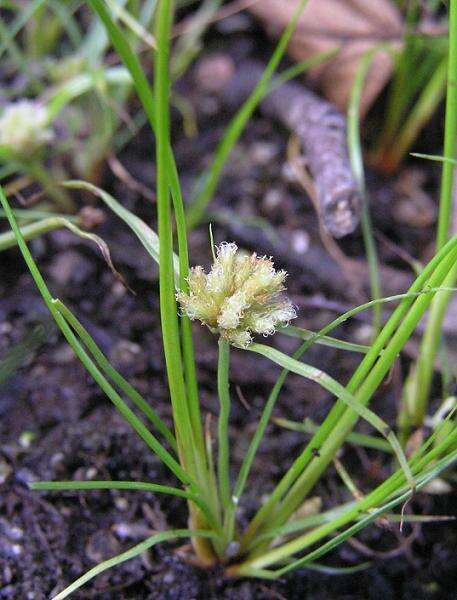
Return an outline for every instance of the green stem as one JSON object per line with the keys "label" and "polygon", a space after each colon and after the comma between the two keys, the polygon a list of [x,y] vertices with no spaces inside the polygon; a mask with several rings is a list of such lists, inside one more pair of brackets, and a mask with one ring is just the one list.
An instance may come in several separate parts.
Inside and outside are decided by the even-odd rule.
{"label": "green stem", "polygon": [[215,517],[207,505],[197,494],[177,488],[148,482],[105,480],[97,481],[93,480],[89,481],[39,481],[30,483],[30,489],[42,491],[78,491],[101,490],[148,491],[154,493],[170,495],[186,499],[191,500],[201,509],[216,532],[221,533],[220,527]]}
{"label": "green stem", "polygon": [[[314,458],[296,481],[284,499],[274,518],[270,520],[269,527],[285,521],[298,507],[324,471],[358,420],[358,416],[351,408],[344,410],[342,415],[332,428],[331,434],[318,449],[319,456]],[[398,354],[413,332],[432,300],[432,295],[425,294],[417,299],[401,325],[395,333],[379,359],[370,371],[365,380],[355,395],[359,403],[365,407],[394,362]],[[435,287],[440,286],[457,258],[457,250],[446,257],[430,279],[430,286]]]}
{"label": "green stem", "polygon": [[[378,264],[377,250],[372,230],[371,218],[369,208],[369,196],[366,188],[360,134],[360,104],[363,85],[378,47],[364,54],[358,67],[351,93],[348,112],[348,128],[347,135],[350,160],[352,169],[356,178],[363,202],[361,220],[362,233],[369,270],[371,297],[376,300],[382,296]],[[381,305],[376,304],[373,309],[373,337],[375,337],[381,328],[382,321]]]}
{"label": "green stem", "polygon": [[232,503],[230,492],[229,461],[229,422],[230,408],[229,377],[230,348],[229,344],[224,338],[220,337],[218,343],[219,347],[217,385],[220,408],[218,422],[218,477],[219,481],[220,497],[223,509],[226,510]]}
{"label": "green stem", "polygon": [[[267,520],[271,518],[271,514],[274,508],[297,478],[302,473],[313,457],[313,448],[319,448],[329,438],[345,412],[345,407],[341,402],[337,402],[331,410],[327,417],[300,455],[295,461],[276,487],[268,499],[259,510],[252,520],[243,538],[243,545],[247,545],[259,528]],[[347,388],[351,393],[355,392],[369,374],[380,354],[411,307],[419,298],[414,299],[410,296],[403,299],[373,343],[371,348],[362,361],[348,384]],[[454,238],[433,258],[416,279],[409,290],[410,294],[420,293],[436,269],[445,261],[449,262],[449,256],[456,253],[457,238]],[[326,334],[330,328],[326,327],[319,333],[322,335]],[[286,373],[282,373],[281,378],[285,377]],[[304,344],[311,344],[311,341]]]}
{"label": "green stem", "polygon": [[[181,277],[188,271],[187,253],[185,257],[180,254],[187,249],[186,237],[182,233],[186,228],[182,218],[182,201],[179,181],[170,142],[169,129],[169,52],[172,5],[169,1],[158,3],[156,25],[158,50],[155,56],[155,87],[153,95],[144,71],[136,54],[132,50],[126,37],[112,18],[103,0],[88,0],[88,3],[101,19],[112,43],[132,77],[139,98],[152,129],[156,136],[157,182],[157,204],[159,228],[160,278],[161,316],[164,347],[176,433],[181,462],[190,463],[201,486],[209,486],[204,448],[199,440],[203,439],[201,422],[198,422],[195,365],[193,365],[193,345],[190,326],[184,321],[182,332],[183,347],[181,352],[179,326],[173,284],[171,210],[168,191],[170,185],[175,211],[180,259]],[[200,559],[204,562],[211,563],[212,557],[208,543],[194,538],[193,542]],[[190,503],[191,520],[195,523],[200,523],[201,519]]]}
{"label": "green stem", "polygon": [[[181,318],[181,329],[183,356],[190,417],[195,441],[198,447],[197,457],[199,469],[203,478],[207,477],[206,473],[207,469],[204,438],[201,418],[199,394],[191,322],[184,314]],[[176,164],[170,147],[168,159],[169,163],[170,185],[175,215],[177,237],[178,241],[179,269],[179,289],[186,292],[188,288],[187,278],[189,273],[189,263],[186,220],[183,201]]]}
{"label": "green stem", "polygon": [[[159,246],[159,282],[162,335],[169,386],[181,463],[186,466],[202,487],[208,484],[208,473],[203,463],[204,455],[199,450],[204,448],[197,440],[194,432],[187,388],[185,379],[187,362],[183,363],[177,305],[175,296],[173,254],[173,237],[169,185],[178,185],[177,174],[169,170],[174,161],[170,140],[170,126],[169,103],[170,91],[169,64],[171,29],[173,17],[173,3],[168,0],[160,0],[157,8],[156,37],[158,49],[154,56],[155,130],[157,182],[156,186]],[[212,564],[214,557],[213,550],[207,541],[193,537],[192,541],[197,554],[204,564]],[[207,521],[197,508],[190,504],[190,521],[198,527],[208,527]],[[186,330],[190,337],[190,329]],[[181,251],[183,241],[181,236]]]}
{"label": "green stem", "polygon": [[[392,446],[385,440],[376,436],[353,432],[347,436],[347,442],[356,445],[366,448],[374,449],[388,453],[392,453]],[[314,434],[319,426],[308,419],[302,422],[297,422],[286,419],[277,418],[273,420],[277,425],[286,429],[293,431],[301,432],[305,434]]]}
{"label": "green stem", "polygon": [[[421,427],[428,408],[428,399],[434,372],[436,358],[442,337],[442,324],[450,300],[454,292],[450,290],[438,293],[431,306],[426,328],[421,343],[419,356],[416,363],[410,387],[406,392],[405,422],[404,426],[407,432],[410,426]],[[444,286],[455,286],[457,279],[457,266],[456,264],[444,282]]]}
{"label": "green stem", "polygon": [[[354,533],[376,517],[403,501],[411,494],[411,489],[402,495],[405,483],[404,473],[401,469],[395,473],[361,500],[349,506],[349,510],[334,516],[323,525],[275,549],[253,556],[239,568],[234,569],[238,575],[249,575],[247,568],[251,569],[254,562],[257,567],[263,567],[296,552],[316,542],[345,524],[353,520],[360,520],[359,525],[355,527]],[[410,466],[419,488],[443,470],[439,463],[449,466],[457,456],[457,429],[454,424],[453,430],[434,445],[438,431],[433,434],[410,459]],[[299,566],[315,558],[315,554],[321,555],[348,537],[351,531],[346,531],[320,546],[315,551],[293,563],[288,562],[283,571]],[[383,507],[382,503],[389,500],[395,497],[392,505]],[[442,426],[450,425],[450,421],[446,420]],[[424,471],[431,464],[432,466],[429,472]],[[437,462],[433,464],[440,456],[445,456]],[[284,573],[278,572],[273,572],[278,576]]]}
{"label": "green stem", "polygon": [[[446,107],[444,142],[444,157],[452,159],[456,157],[455,151],[456,147],[457,129],[457,0],[450,0],[449,35],[448,79],[447,84]],[[453,200],[452,194],[453,190],[454,174],[455,169],[453,165],[450,161],[443,162],[441,186],[437,239],[436,244],[438,250],[442,248],[448,239],[450,224],[452,216]]]}
{"label": "green stem", "polygon": [[[448,77],[447,88],[444,145],[444,157],[451,159],[443,161],[437,236],[436,243],[438,250],[442,248],[448,239],[453,207],[453,191],[455,166],[451,160],[456,158],[457,118],[457,0],[450,0]],[[434,299],[431,307],[430,314],[420,348],[419,356],[411,385],[411,392],[405,412],[410,424],[420,426],[427,411],[436,357],[441,337],[442,325],[451,294],[441,294]],[[457,277],[457,266],[449,276],[448,280],[453,286]]]}
{"label": "green stem", "polygon": [[[403,472],[398,471],[364,498],[355,504],[347,511],[323,525],[276,548],[248,560],[234,570],[237,575],[252,575],[252,569],[260,569],[288,558],[317,542],[339,528],[359,518],[361,514],[374,510],[394,495],[403,494],[394,498],[389,505],[382,508],[386,510],[406,499],[411,495],[411,491],[403,491],[404,480],[402,480]],[[452,435],[411,467],[415,477],[421,477],[420,487],[428,480],[428,473],[424,471],[427,466],[455,443],[457,436],[457,429]],[[283,568],[273,572],[274,576],[279,576],[290,570],[306,563],[314,558],[313,553]],[[326,547],[336,545],[331,541],[326,544],[319,546],[315,553],[320,555],[326,552]],[[354,533],[363,527],[366,521],[371,520],[369,515],[354,527]],[[448,464],[457,458],[455,448],[449,458],[445,458],[443,462]]]}
{"label": "green stem", "polygon": [[[133,81],[137,93],[152,130],[157,134],[157,106],[147,79],[137,56],[130,46],[128,40],[111,16],[103,0],[88,0],[88,3],[97,14],[103,23],[114,47],[121,58]],[[200,416],[200,412],[191,326],[187,318],[182,318],[182,348],[187,398],[196,451],[196,459],[199,472],[204,473],[205,469],[204,439]],[[168,135],[167,164],[167,170],[175,214],[179,254],[180,277],[179,281],[181,289],[186,289],[187,284],[186,279],[189,268],[186,227],[180,183],[174,158]]]}
{"label": "green stem", "polygon": [[[339,316],[318,332],[312,332],[291,326],[279,330],[283,333],[290,335],[299,335],[306,340],[291,356],[298,361],[313,343],[322,343],[345,349],[357,350],[365,353],[372,352],[370,346],[363,347],[331,338],[325,335],[346,321],[351,317],[378,304],[396,301],[406,301],[410,298],[416,297],[422,292],[410,292],[405,294],[401,294],[371,301],[354,308]],[[237,501],[243,493],[252,463],[259,446],[263,438],[273,410],[289,371],[288,369],[283,369],[270,393],[261,415],[258,426],[246,453],[234,488],[234,497]],[[273,494],[265,506],[273,506],[287,487],[292,481],[288,473],[277,487],[277,497]],[[360,437],[356,434],[352,434],[350,440],[360,444],[364,436]],[[391,449],[390,444],[379,439],[379,447]],[[382,345],[378,344],[378,351],[382,352]],[[310,433],[318,433],[318,426]],[[436,291],[429,289],[427,293]],[[419,289],[417,284],[413,289]]]}
{"label": "green stem", "polygon": [[158,222],[159,250],[159,271],[160,305],[163,345],[174,420],[181,460],[194,475],[196,471],[193,437],[187,401],[187,396],[183,373],[183,367],[180,342],[180,336],[174,287],[173,244],[168,167],[168,156],[170,144],[169,133],[169,43],[172,18],[172,10],[169,0],[160,0],[157,11],[157,31],[156,35],[158,50],[154,55],[155,79],[155,106],[157,182],[156,186]]}

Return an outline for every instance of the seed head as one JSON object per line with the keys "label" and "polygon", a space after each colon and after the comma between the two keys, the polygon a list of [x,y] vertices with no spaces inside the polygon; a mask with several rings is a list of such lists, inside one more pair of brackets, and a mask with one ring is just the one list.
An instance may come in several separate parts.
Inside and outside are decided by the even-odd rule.
{"label": "seed head", "polygon": [[52,130],[48,127],[49,123],[49,117],[47,108],[35,101],[25,99],[14,103],[7,105],[0,118],[0,146],[6,147],[15,154],[22,156],[30,156],[34,153],[41,147],[52,140],[54,136]]}
{"label": "seed head", "polygon": [[265,257],[258,257],[255,253],[250,256],[239,252],[236,244],[224,242],[216,248],[216,257],[209,273],[205,273],[202,267],[198,266],[191,269],[187,280],[189,287],[188,292],[178,291],[177,298],[184,313],[192,320],[199,320],[214,333],[218,333],[236,347],[245,348],[252,342],[252,334],[258,333],[265,336],[273,334],[277,325],[287,323],[297,315],[291,302],[284,294],[284,282],[287,275],[285,271],[275,271],[272,260]]}

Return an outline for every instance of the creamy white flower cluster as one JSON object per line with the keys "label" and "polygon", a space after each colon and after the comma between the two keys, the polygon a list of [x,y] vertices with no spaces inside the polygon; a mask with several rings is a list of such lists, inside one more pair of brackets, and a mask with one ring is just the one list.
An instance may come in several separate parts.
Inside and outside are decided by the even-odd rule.
{"label": "creamy white flower cluster", "polygon": [[236,347],[245,348],[252,342],[252,334],[272,335],[277,325],[286,324],[297,315],[291,302],[284,294],[284,282],[287,275],[286,271],[275,271],[272,260],[265,257],[258,257],[255,253],[250,256],[239,252],[236,244],[223,242],[216,250],[216,258],[208,274],[199,266],[191,269],[188,278],[189,292],[178,291],[177,298],[185,314],[192,320],[199,320],[213,332],[219,334]]}
{"label": "creamy white flower cluster", "polygon": [[30,100],[24,99],[7,105],[4,109],[0,117],[0,146],[6,147],[12,152],[21,156],[31,156],[41,147],[52,140],[54,136],[52,129],[49,126],[49,117],[47,108],[40,103]]}

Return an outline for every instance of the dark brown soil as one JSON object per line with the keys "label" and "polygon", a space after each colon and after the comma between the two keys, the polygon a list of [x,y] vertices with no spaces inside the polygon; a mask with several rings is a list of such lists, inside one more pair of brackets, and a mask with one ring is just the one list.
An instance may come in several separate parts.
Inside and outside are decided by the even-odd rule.
{"label": "dark brown soil", "polygon": [[[178,499],[135,492],[40,493],[28,491],[27,483],[39,479],[131,479],[176,484],[165,469],[115,411],[57,334],[17,251],[2,253],[0,276],[0,355],[17,345],[24,350],[37,324],[46,329],[46,337],[25,353],[20,366],[2,385],[0,393],[0,598],[38,600],[48,598],[92,566],[142,540],[154,530],[186,526],[185,505]],[[405,528],[405,533],[372,526],[357,536],[367,550],[347,544],[322,561],[329,566],[350,566],[368,560],[372,563],[365,571],[342,577],[303,569],[277,582],[225,580],[219,571],[204,572],[191,565],[183,545],[167,544],[99,576],[74,597],[106,599],[285,598],[292,599],[454,599],[457,582],[457,532],[452,521]],[[216,240],[233,239],[249,249],[276,255],[278,265],[290,271],[289,290],[299,308],[301,325],[317,329],[337,313],[365,298],[366,281],[360,279],[360,290],[351,285],[320,243],[315,215],[305,194],[290,180],[285,162],[286,135],[274,123],[256,115],[237,147],[211,209]],[[62,231],[30,244],[54,295],[66,301],[116,366],[168,420],[171,413],[164,379],[157,297],[157,269],[127,228],[110,214],[97,232],[109,243],[115,263],[137,295],[126,292],[93,248]],[[236,469],[277,372],[268,362],[236,350],[232,362],[232,447]],[[216,100],[196,92],[191,72],[180,87],[192,100],[198,115],[199,133],[193,140],[183,137],[180,118],[175,114],[175,145],[185,193],[209,157],[229,115],[220,118]],[[392,183],[371,175],[375,228],[416,257],[424,259],[431,253],[432,226],[412,225],[401,216]],[[261,495],[268,492],[303,444],[303,436],[271,426],[257,458],[239,516],[246,520],[255,508]],[[319,422],[330,408],[333,398],[316,386],[290,376],[274,414],[298,420],[308,416]],[[216,414],[215,381],[215,339],[197,326],[197,356],[204,412]],[[378,454],[346,446],[342,457],[362,491],[369,490],[388,473],[389,465],[381,461]],[[154,181],[150,136],[146,130],[119,158],[134,176],[153,188]],[[345,382],[356,365],[358,356],[314,346],[306,359]],[[234,19],[234,29],[224,50],[240,61],[245,56],[257,55],[265,40]],[[105,172],[103,185],[148,222],[154,223],[154,206]],[[373,403],[374,409],[393,424],[407,357]],[[419,494],[409,509],[420,514],[455,515],[455,496]],[[380,243],[383,264],[392,269],[384,280],[386,288],[394,286],[392,272],[403,284],[411,278],[408,267],[391,247]],[[314,490],[326,507],[350,498],[333,471]],[[207,232],[204,226],[190,236],[191,263],[208,264],[210,251]],[[339,329],[337,335],[353,340],[361,336],[370,315],[365,315]],[[355,258],[363,255],[359,232],[341,242],[344,251]],[[432,170],[425,176],[432,200],[436,199],[437,174]],[[296,343],[278,335],[274,343],[290,353]],[[249,411],[237,397],[237,385],[250,407]]]}

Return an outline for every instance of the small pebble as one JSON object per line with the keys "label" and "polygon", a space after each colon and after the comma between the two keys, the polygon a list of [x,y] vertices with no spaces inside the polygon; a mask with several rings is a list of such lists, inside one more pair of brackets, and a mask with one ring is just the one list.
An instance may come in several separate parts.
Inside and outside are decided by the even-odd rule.
{"label": "small pebble", "polygon": [[171,571],[170,571],[166,573],[163,578],[163,582],[166,584],[170,584],[174,582],[175,580],[175,576],[173,572]]}
{"label": "small pebble", "polygon": [[446,481],[440,478],[436,478],[425,485],[422,489],[423,492],[434,495],[438,495],[447,494],[452,492],[452,486]]}
{"label": "small pebble", "polygon": [[69,345],[64,343],[59,345],[53,353],[52,358],[56,364],[61,365],[69,364],[76,360],[74,352]]}
{"label": "small pebble", "polygon": [[216,53],[212,55],[204,58],[198,63],[195,76],[197,84],[206,92],[216,93],[222,91],[233,76],[235,69],[233,61],[228,55],[221,53]]}
{"label": "small pebble", "polygon": [[118,510],[123,511],[127,510],[129,505],[128,500],[124,497],[116,497],[114,501],[115,505]]}
{"label": "small pebble", "polygon": [[5,461],[4,460],[0,460],[0,484],[2,484],[6,481],[10,474],[11,474],[12,470],[11,466]]}
{"label": "small pebble", "polygon": [[18,541],[22,539],[24,534],[23,530],[19,527],[11,523],[5,518],[0,518],[0,531],[1,535],[6,537],[13,541]]}
{"label": "small pebble", "polygon": [[272,160],[274,159],[278,152],[278,148],[275,144],[267,142],[257,142],[252,144],[251,149],[251,157],[254,163],[255,164],[265,166],[271,163]]}
{"label": "small pebble", "polygon": [[131,523],[121,522],[113,525],[112,529],[114,533],[118,538],[123,539],[127,539],[134,540],[143,539],[151,535],[151,529],[145,525],[141,523]]}
{"label": "small pebble", "polygon": [[37,477],[33,472],[26,468],[21,468],[15,472],[15,479],[19,482],[23,484],[27,485],[35,481],[37,481]]}
{"label": "small pebble", "polygon": [[141,346],[126,339],[118,341],[111,350],[110,357],[115,367],[127,370],[128,374],[135,374],[144,372],[147,365],[147,360],[146,355]]}
{"label": "small pebble", "polygon": [[292,233],[291,240],[291,245],[294,251],[298,254],[302,254],[306,253],[309,248],[310,244],[310,239],[308,234],[304,231],[296,231]]}
{"label": "small pebble", "polygon": [[90,537],[86,545],[86,554],[89,559],[96,563],[101,562],[119,553],[121,548],[119,543],[111,532],[106,530],[99,530]]}
{"label": "small pebble", "polygon": [[0,335],[6,335],[11,333],[13,329],[12,325],[10,322],[4,321],[0,323]]}
{"label": "small pebble", "polygon": [[106,214],[100,209],[89,205],[85,205],[81,210],[78,216],[81,218],[83,227],[85,229],[92,229],[96,226],[102,224],[106,219]]}
{"label": "small pebble", "polygon": [[119,281],[117,280],[116,279],[111,287],[111,293],[117,298],[121,298],[125,296],[127,292],[127,290],[123,284]]}
{"label": "small pebble", "polygon": [[17,558],[23,554],[23,548],[20,544],[12,543],[5,539],[0,540],[0,555],[2,555],[13,558]]}
{"label": "small pebble", "polygon": [[78,252],[71,249],[57,255],[52,261],[49,267],[49,272],[56,282],[62,286],[67,285],[71,283],[78,284],[84,283],[93,273],[95,268],[94,262],[90,260]]}
{"label": "small pebble", "polygon": [[54,467],[60,464],[64,461],[65,456],[64,455],[62,452],[58,452],[54,454],[53,454],[50,459],[50,465]]}
{"label": "small pebble", "polygon": [[282,191],[276,188],[270,188],[266,193],[264,197],[262,202],[266,210],[274,209],[281,205],[283,195]]}
{"label": "small pebble", "polygon": [[373,335],[373,329],[372,325],[367,323],[362,325],[356,329],[355,336],[355,340],[359,343],[370,343]]}
{"label": "small pebble", "polygon": [[86,472],[86,478],[90,480],[95,479],[95,478],[97,475],[97,469],[94,467],[89,467]]}
{"label": "small pebble", "polygon": [[11,570],[9,566],[7,564],[3,567],[1,579],[0,583],[3,585],[7,585],[8,584],[12,581],[13,575]]}

